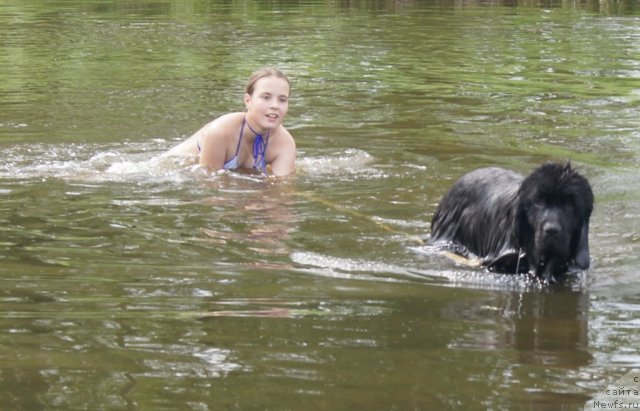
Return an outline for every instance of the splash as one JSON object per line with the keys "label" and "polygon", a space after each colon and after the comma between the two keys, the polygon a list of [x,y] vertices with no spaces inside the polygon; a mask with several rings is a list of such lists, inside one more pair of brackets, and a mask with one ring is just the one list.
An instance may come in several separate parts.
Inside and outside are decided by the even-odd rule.
{"label": "splash", "polygon": [[[221,174],[238,175],[238,178],[248,178],[237,173],[229,173],[223,170],[213,174],[198,165],[194,156],[167,156],[163,154],[172,143],[162,139],[148,141],[107,145],[91,144],[37,144],[12,146],[2,150],[6,160],[0,166],[0,178],[13,179],[37,179],[58,178],[66,180],[96,182],[127,182],[156,184],[161,183],[181,183],[195,179],[209,179]],[[342,151],[313,157],[301,156],[298,160],[298,174],[307,178],[327,178],[328,176],[349,181],[355,178],[377,179],[386,177],[386,173],[373,166],[375,158],[365,151],[351,148]]]}
{"label": "splash", "polygon": [[0,178],[9,179],[39,179],[58,178],[70,181],[97,182],[124,182],[144,184],[171,183],[180,183],[198,178],[208,178],[214,175],[197,166],[193,158],[179,157],[168,157],[163,154],[168,144],[165,140],[154,140],[150,143],[146,142],[126,143],[114,145],[76,144],[59,145],[37,144],[27,146],[23,145],[10,147],[3,150],[3,154],[7,160],[0,167]]}
{"label": "splash", "polygon": [[298,160],[298,169],[301,174],[313,178],[325,178],[328,176],[348,180],[359,177],[363,178],[372,179],[384,178],[388,174],[373,166],[375,158],[365,151],[353,148],[349,148],[344,150],[330,153],[316,157],[304,157]]}

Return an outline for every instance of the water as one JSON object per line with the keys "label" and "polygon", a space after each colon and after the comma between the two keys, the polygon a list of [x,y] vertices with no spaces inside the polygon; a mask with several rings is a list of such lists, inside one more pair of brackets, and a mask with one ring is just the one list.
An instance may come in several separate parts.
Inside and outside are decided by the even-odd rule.
{"label": "water", "polygon": [[[28,410],[53,409],[581,409],[589,398],[640,364],[640,283],[637,278],[640,249],[640,133],[640,7],[634,1],[509,6],[437,2],[301,3],[150,1],[4,1],[0,6],[0,393],[3,409]],[[456,265],[421,245],[438,200],[457,177],[478,166],[499,165],[525,173],[549,159],[570,161],[591,181],[597,202],[591,225],[592,270],[561,287],[543,287],[524,278],[495,275]],[[292,76],[293,94],[287,124],[298,144],[298,171],[295,177],[280,182],[239,173],[210,173],[160,155],[221,112],[242,109],[242,87],[251,70],[274,64]]]}

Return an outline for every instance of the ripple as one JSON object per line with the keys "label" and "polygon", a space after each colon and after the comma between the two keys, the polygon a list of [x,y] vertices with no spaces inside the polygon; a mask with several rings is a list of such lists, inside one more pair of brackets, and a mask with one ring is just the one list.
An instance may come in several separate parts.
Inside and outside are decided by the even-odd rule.
{"label": "ripple", "polygon": [[307,157],[299,159],[298,164],[298,168],[301,174],[313,178],[323,178],[330,176],[334,178],[347,179],[351,179],[355,177],[364,177],[370,179],[374,179],[385,178],[388,174],[370,165],[376,160],[372,155],[363,150],[348,148],[343,150],[315,157]]}

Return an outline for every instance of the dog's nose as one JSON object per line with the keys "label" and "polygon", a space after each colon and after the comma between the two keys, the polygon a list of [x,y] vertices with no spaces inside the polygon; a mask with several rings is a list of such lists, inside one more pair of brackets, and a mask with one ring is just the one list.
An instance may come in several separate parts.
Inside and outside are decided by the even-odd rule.
{"label": "dog's nose", "polygon": [[556,222],[545,222],[543,226],[543,231],[545,235],[550,236],[557,235],[560,231],[560,225]]}

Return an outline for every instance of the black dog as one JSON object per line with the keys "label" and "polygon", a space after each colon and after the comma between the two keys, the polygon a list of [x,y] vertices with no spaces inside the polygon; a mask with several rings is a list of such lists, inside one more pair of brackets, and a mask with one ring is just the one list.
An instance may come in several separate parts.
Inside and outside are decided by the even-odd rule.
{"label": "black dog", "polygon": [[457,181],[443,198],[432,218],[430,244],[449,250],[466,257],[475,256],[480,258],[482,265],[492,271],[506,273],[531,273],[549,282],[557,281],[564,273],[588,269],[590,262],[588,239],[589,219],[593,209],[593,194],[588,180],[572,169],[570,164],[546,163],[536,169],[526,178],[514,172],[499,168],[484,168],[470,172]]}

